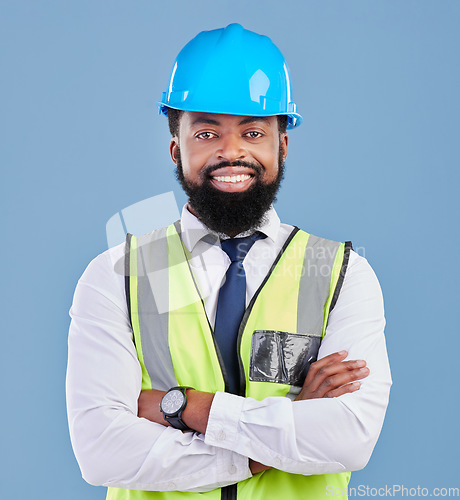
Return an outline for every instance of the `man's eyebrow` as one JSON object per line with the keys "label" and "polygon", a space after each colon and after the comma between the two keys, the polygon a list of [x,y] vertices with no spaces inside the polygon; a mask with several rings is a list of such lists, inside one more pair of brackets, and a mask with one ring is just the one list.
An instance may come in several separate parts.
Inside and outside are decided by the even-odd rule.
{"label": "man's eyebrow", "polygon": [[194,120],[193,119],[192,125],[206,124],[213,125],[217,125],[215,126],[221,125],[219,124],[221,123],[216,120],[210,118],[200,117],[199,117]]}
{"label": "man's eyebrow", "polygon": [[260,116],[261,117],[255,116],[254,116],[245,117],[245,118],[239,122],[239,125],[242,125],[258,121],[268,122],[269,121],[268,117]]}

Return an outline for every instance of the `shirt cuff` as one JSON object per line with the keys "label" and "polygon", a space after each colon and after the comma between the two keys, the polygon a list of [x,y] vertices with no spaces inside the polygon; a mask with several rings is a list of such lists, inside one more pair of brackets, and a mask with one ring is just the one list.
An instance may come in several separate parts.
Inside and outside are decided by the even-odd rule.
{"label": "shirt cuff", "polygon": [[238,437],[238,429],[244,402],[244,398],[229,393],[217,392],[214,397],[209,416],[205,438],[205,443],[209,445],[230,450],[234,450]]}
{"label": "shirt cuff", "polygon": [[[215,467],[210,468],[185,476],[176,478],[176,479],[155,485],[155,490],[164,491],[181,491],[195,493],[204,493],[218,488],[222,488],[245,480],[252,476],[249,466],[249,459],[240,454],[223,449],[215,448]],[[194,439],[202,439],[204,435],[198,434]],[[206,486],[193,486],[198,483],[204,484]]]}

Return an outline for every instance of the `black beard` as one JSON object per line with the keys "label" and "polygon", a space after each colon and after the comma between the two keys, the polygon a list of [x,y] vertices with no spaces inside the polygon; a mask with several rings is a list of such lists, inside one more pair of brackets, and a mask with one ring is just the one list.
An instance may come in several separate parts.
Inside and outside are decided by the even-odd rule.
{"label": "black beard", "polygon": [[[276,195],[279,189],[284,173],[285,168],[283,160],[283,153],[280,147],[278,162],[278,173],[276,179],[270,183],[262,182],[261,177],[264,171],[263,167],[245,161],[225,162],[209,167],[201,176],[202,184],[198,185],[189,181],[184,177],[181,159],[179,150],[177,156],[176,176],[182,187],[189,198],[189,204],[202,222],[211,230],[231,236],[256,229],[265,222],[266,214],[272,203],[276,202]],[[220,168],[229,166],[242,166],[250,168],[254,171],[254,180],[249,188],[242,192],[224,192],[212,186],[210,173]]]}

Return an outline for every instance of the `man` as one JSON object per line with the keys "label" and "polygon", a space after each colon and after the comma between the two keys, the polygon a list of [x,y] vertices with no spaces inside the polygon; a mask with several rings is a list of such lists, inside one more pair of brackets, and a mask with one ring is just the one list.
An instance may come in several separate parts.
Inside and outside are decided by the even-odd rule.
{"label": "man", "polygon": [[184,47],[173,66],[168,92],[164,93],[159,109],[168,116],[172,137],[170,149],[180,183],[190,198],[178,223],[138,238],[128,235],[127,243],[99,255],[88,267],[79,282],[72,305],[67,386],[69,422],[73,446],[86,481],[109,486],[108,499],[180,499],[201,495],[211,499],[319,499],[346,492],[350,471],[366,466],[382,426],[391,381],[385,347],[383,305],[379,285],[367,262],[352,251],[350,246],[319,238],[280,222],[272,205],[281,181],[288,145],[286,130],[299,125],[302,119],[291,99],[289,75],[284,58],[270,40],[233,24],[224,29],[201,33]]}

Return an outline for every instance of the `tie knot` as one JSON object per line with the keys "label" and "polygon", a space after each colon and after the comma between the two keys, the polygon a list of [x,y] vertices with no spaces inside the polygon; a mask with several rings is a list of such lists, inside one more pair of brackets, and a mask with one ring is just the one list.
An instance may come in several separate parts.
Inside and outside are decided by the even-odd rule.
{"label": "tie knot", "polygon": [[255,233],[249,237],[239,238],[233,238],[221,241],[221,245],[222,249],[226,252],[232,262],[243,262],[244,259],[252,246],[256,240],[261,239],[267,237],[260,233]]}

